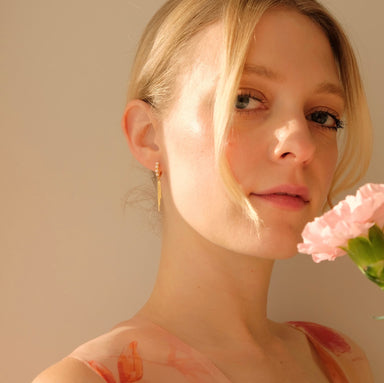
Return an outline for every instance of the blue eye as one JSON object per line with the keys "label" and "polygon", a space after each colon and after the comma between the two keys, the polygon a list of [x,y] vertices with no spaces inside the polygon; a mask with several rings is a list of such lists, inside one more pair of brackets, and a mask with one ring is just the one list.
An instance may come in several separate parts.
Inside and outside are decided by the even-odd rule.
{"label": "blue eye", "polygon": [[235,107],[238,111],[252,111],[258,109],[263,103],[263,101],[256,97],[250,94],[238,94],[237,97]]}
{"label": "blue eye", "polygon": [[238,95],[237,97],[236,104],[236,108],[239,109],[246,109],[248,106],[250,102],[250,96],[248,95]]}
{"label": "blue eye", "polygon": [[336,131],[341,128],[343,128],[343,122],[332,113],[328,111],[320,110],[311,113],[307,116],[307,120],[312,121],[320,125],[325,128],[331,129]]}

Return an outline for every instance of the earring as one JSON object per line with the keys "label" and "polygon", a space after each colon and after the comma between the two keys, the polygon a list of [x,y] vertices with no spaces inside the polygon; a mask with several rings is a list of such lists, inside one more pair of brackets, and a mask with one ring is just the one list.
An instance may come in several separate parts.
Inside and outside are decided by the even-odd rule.
{"label": "earring", "polygon": [[161,189],[161,182],[160,180],[162,173],[160,169],[160,163],[157,161],[155,165],[155,173],[157,181],[157,196],[158,208],[158,212],[160,212],[161,200],[162,196]]}

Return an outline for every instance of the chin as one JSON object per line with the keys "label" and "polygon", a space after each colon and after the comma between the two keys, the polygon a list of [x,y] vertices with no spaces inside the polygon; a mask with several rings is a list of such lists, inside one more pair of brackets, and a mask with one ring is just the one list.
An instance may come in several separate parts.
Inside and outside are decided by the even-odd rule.
{"label": "chin", "polygon": [[298,254],[297,245],[302,240],[301,233],[301,228],[298,230],[270,230],[265,232],[261,234],[260,239],[260,245],[255,251],[254,255],[259,257],[278,260],[279,259],[288,259],[293,257]]}
{"label": "chin", "polygon": [[298,254],[297,247],[297,243],[301,240],[301,236],[295,237],[290,236],[286,237],[282,236],[277,239],[275,235],[270,237],[263,236],[259,239],[255,239],[244,242],[237,241],[236,246],[232,244],[227,247],[227,250],[237,254],[268,260],[279,260],[292,258]]}

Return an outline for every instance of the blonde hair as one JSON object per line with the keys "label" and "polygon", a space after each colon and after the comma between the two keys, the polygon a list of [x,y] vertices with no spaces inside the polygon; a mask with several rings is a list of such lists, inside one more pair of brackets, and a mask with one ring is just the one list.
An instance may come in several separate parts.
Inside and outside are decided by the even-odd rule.
{"label": "blonde hair", "polygon": [[232,174],[224,152],[226,142],[231,126],[231,120],[240,80],[243,70],[249,45],[258,21],[266,11],[278,7],[286,7],[306,16],[322,28],[328,39],[338,67],[340,79],[346,96],[346,105],[345,114],[346,126],[340,138],[340,154],[331,188],[328,197],[328,204],[331,205],[333,196],[357,183],[365,173],[368,167],[371,153],[371,123],[365,95],[355,55],[346,35],[340,25],[324,7],[315,0],[169,0],[161,7],[148,24],[141,39],[132,70],[128,99],[141,99],[149,103],[159,113],[166,111],[173,101],[176,93],[175,85],[181,62],[186,58],[194,36],[207,27],[221,21],[224,27],[225,57],[217,86],[213,115],[216,161],[225,185],[232,200],[239,205],[253,222],[258,223],[258,216]]}

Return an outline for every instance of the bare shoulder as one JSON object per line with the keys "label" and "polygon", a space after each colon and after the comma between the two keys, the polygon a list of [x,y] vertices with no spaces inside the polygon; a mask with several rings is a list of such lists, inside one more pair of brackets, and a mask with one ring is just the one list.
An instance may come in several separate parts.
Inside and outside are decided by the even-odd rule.
{"label": "bare shoulder", "polygon": [[70,357],[66,357],[66,358],[55,364],[45,370],[34,379],[32,383],[85,383],[83,382],[92,383],[105,383],[104,379],[103,379],[79,360]]}
{"label": "bare shoulder", "polygon": [[348,336],[344,334],[339,332],[340,335],[350,347],[349,352],[344,353],[340,355],[335,355],[343,369],[349,377],[351,383],[373,383],[374,379],[372,373],[369,363],[365,353],[361,347],[352,339]]}
{"label": "bare shoulder", "polygon": [[366,356],[364,352],[360,346],[348,336],[343,333],[319,324],[310,322],[287,322],[292,326],[304,332],[318,353],[322,355],[322,359],[338,368],[340,368],[348,378],[348,382],[353,383],[372,383],[374,382],[370,366]]}

